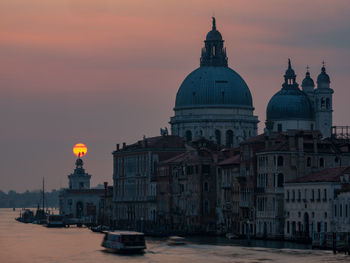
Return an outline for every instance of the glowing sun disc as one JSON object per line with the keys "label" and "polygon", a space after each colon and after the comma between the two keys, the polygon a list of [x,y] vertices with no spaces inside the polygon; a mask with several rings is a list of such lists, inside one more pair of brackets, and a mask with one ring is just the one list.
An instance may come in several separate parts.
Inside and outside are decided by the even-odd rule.
{"label": "glowing sun disc", "polygon": [[87,152],[87,148],[85,144],[81,143],[77,143],[73,148],[73,152],[77,157],[81,157],[85,156]]}

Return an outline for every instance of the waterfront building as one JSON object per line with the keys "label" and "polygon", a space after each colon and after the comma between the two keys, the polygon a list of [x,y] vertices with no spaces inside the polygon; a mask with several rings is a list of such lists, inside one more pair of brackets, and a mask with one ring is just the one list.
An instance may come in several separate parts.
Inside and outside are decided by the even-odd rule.
{"label": "waterfront building", "polygon": [[217,220],[218,230],[223,233],[232,233],[239,234],[241,229],[240,218],[241,213],[240,208],[240,182],[243,182],[240,179],[240,161],[241,157],[238,150],[238,153],[222,161],[218,164],[217,189],[218,194],[217,203]]}
{"label": "waterfront building", "polygon": [[350,231],[350,167],[343,172],[343,173],[340,178],[340,181],[342,185],[342,188],[335,193],[336,197],[333,203],[333,222],[331,222],[334,226],[335,231],[338,232],[345,232],[349,233]]}
{"label": "waterfront building", "polygon": [[195,140],[203,137],[220,145],[224,145],[229,147],[238,146],[241,141],[250,137],[257,135],[257,128],[258,118],[253,115],[254,108],[251,93],[246,83],[240,75],[228,66],[228,60],[226,54],[226,50],[221,33],[217,30],[215,18],[213,18],[212,25],[212,30],[208,32],[202,52],[200,60],[200,67],[189,74],[182,83],[177,93],[174,110],[175,114],[170,120],[172,134],[177,135],[183,138],[187,141]]}
{"label": "waterfront building", "polygon": [[217,227],[216,205],[217,197],[217,163],[225,157],[219,145],[203,138],[198,140],[188,143],[186,152],[169,159],[161,163],[159,167],[158,182],[164,182],[159,184],[158,195],[160,224],[170,226],[170,231],[190,234],[199,233],[216,233]]}
{"label": "waterfront building", "polygon": [[336,167],[334,168],[327,168],[290,181],[286,182],[284,196],[284,214],[285,218],[284,235],[286,239],[297,240],[307,240],[312,238],[313,233],[342,232],[348,232],[350,227],[349,220],[349,196],[345,192],[336,196],[345,184],[349,185],[350,167]]}
{"label": "waterfront building", "polygon": [[164,132],[161,136],[145,138],[127,146],[124,142],[121,148],[117,143],[117,148],[113,153],[113,187],[114,191],[113,195],[114,209],[113,214],[115,223],[120,229],[125,228],[136,229],[140,231],[154,230],[157,218],[157,181],[158,167],[159,163],[185,151],[185,144],[182,138],[174,135],[167,135]]}
{"label": "waterfront building", "polygon": [[67,217],[84,219],[86,221],[96,223],[98,219],[98,212],[100,208],[101,203],[101,199],[104,193],[104,189],[90,189],[90,183],[91,175],[85,172],[83,165],[84,164],[82,159],[78,158],[75,163],[76,167],[74,170],[74,172],[68,175],[69,183],[69,187],[64,189],[60,193],[59,198],[60,214]]}
{"label": "waterfront building", "polygon": [[296,75],[289,60],[287,69],[284,76],[284,82],[281,90],[274,95],[270,100],[267,107],[266,114],[267,122],[271,124],[273,131],[280,132],[284,132],[291,129],[300,130],[319,130],[323,137],[330,137],[332,132],[332,118],[333,108],[332,95],[334,91],[330,87],[330,78],[324,65],[323,66],[317,80],[317,88],[315,89],[314,80],[310,77],[310,73],[307,69],[306,75],[302,83],[302,90],[300,89],[298,84],[296,81]]}
{"label": "waterfront building", "polygon": [[285,193],[284,182],[295,180],[313,172],[333,167],[341,167],[345,165],[350,165],[350,155],[349,142],[334,138],[322,139],[321,134],[317,131],[288,130],[288,132],[278,133],[270,132],[266,139],[266,144],[265,148],[257,152],[258,166],[256,201],[256,233],[258,237],[277,238],[282,238],[285,232],[284,217],[284,197]]}

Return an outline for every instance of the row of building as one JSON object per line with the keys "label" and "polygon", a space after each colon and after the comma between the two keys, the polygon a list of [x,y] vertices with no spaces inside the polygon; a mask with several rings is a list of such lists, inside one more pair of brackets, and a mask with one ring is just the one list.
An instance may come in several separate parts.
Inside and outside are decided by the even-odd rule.
{"label": "row of building", "polygon": [[193,234],[210,232],[214,234],[231,233],[244,236],[249,232],[252,236],[272,238],[310,238],[313,232],[328,232],[350,230],[350,166],[350,141],[334,137],[323,139],[318,131],[302,131],[290,130],[286,132],[271,132],[256,136],[241,142],[240,147],[226,148],[204,138],[195,141],[187,142],[180,137],[172,135],[164,135],[142,139],[134,144],[118,147],[113,153],[114,167],[113,186],[107,186],[103,189],[89,189],[90,176],[82,169],[82,161],[78,159],[75,173],[69,175],[70,187],[61,193],[61,213],[74,217],[93,217],[95,221],[123,229],[133,229],[153,233],[182,233]]}
{"label": "row of building", "polygon": [[212,30],[208,32],[201,54],[200,66],[186,77],[177,92],[174,110],[176,116],[170,117],[171,135],[163,129],[160,136],[144,138],[132,144],[117,144],[113,156],[113,186],[106,185],[104,190],[89,189],[90,176],[84,171],[82,161],[78,159],[74,173],[69,176],[69,189],[62,191],[60,201],[61,213],[73,217],[85,217],[121,229],[131,229],[155,234],[184,233],[188,234],[205,233],[221,234],[230,233],[240,236],[250,235],[259,238],[309,239],[315,233],[339,231],[350,231],[350,197],[349,191],[350,161],[350,133],[348,127],[335,127],[332,122],[334,90],[330,88],[330,79],[323,64],[316,88],[308,68],[300,89],[296,79],[296,75],[289,60],[282,87],[269,101],[266,112],[266,128],[260,136],[257,129],[258,117],[253,115],[254,108],[250,90],[241,76],[229,67],[221,33],[216,28],[216,21],[213,17]]}

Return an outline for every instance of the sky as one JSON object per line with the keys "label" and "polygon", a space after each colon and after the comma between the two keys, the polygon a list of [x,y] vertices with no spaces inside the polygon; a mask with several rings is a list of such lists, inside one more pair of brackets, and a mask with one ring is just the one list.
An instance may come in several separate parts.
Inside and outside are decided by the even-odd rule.
{"label": "sky", "polygon": [[215,15],[218,30],[222,33],[227,51],[229,66],[241,75],[248,85],[252,94],[255,113],[260,119],[259,132],[263,132],[266,107],[270,98],[281,88],[289,57],[297,75],[297,82],[301,83],[308,65],[315,81],[324,60],[331,79],[331,86],[335,91],[333,99],[334,108],[333,125],[350,125],[349,104],[350,91],[348,79],[350,75],[350,4],[348,0],[283,1],[277,0],[146,0],[0,0],[0,190],[21,192],[40,188],[43,176],[48,190],[69,186],[67,175],[73,171],[75,159],[72,150],[75,143],[82,142],[88,146],[88,153],[84,158],[86,171],[92,175],[91,186],[107,181],[112,184],[112,153],[118,143],[132,143],[146,136],[158,136],[161,127],[169,126],[169,119],[173,114],[176,92],[186,76],[199,66],[200,53],[205,36],[211,28],[211,17]]}

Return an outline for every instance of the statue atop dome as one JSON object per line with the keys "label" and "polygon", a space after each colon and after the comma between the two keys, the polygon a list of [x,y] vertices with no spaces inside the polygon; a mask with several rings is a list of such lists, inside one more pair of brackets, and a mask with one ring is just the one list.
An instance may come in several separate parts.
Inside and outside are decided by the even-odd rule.
{"label": "statue atop dome", "polygon": [[207,66],[226,67],[228,66],[226,52],[226,50],[223,45],[224,39],[223,41],[221,33],[216,29],[216,21],[215,17],[212,17],[212,30],[208,32],[205,42],[205,47],[202,48],[202,53],[200,61],[200,66]]}

